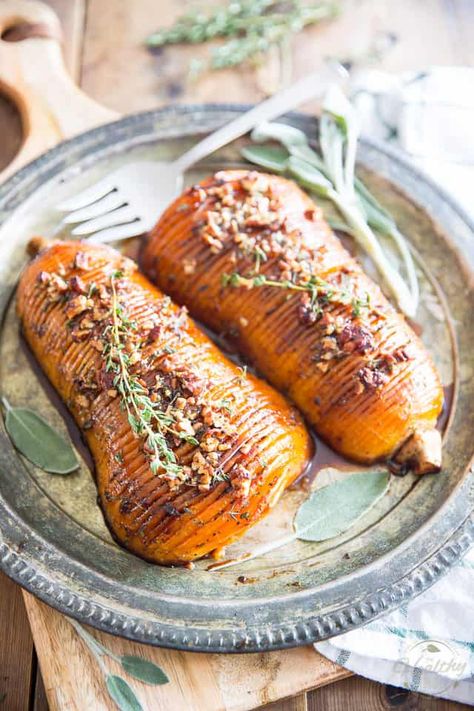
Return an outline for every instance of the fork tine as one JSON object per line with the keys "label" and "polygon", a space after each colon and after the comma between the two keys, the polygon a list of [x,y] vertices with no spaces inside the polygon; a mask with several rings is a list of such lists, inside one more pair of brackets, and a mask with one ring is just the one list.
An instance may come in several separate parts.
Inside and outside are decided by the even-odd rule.
{"label": "fork tine", "polygon": [[104,178],[93,185],[78,193],[71,198],[60,203],[55,207],[59,211],[70,211],[79,209],[85,207],[98,200],[109,193],[115,188],[110,175]]}
{"label": "fork tine", "polygon": [[63,219],[63,224],[79,223],[107,213],[120,207],[124,204],[124,199],[120,196],[118,192],[112,192],[95,202],[83,208],[75,210],[66,215]]}
{"label": "fork tine", "polygon": [[137,220],[127,224],[104,229],[91,235],[87,240],[92,243],[106,243],[118,241],[141,235],[145,231],[141,220]]}
{"label": "fork tine", "polygon": [[94,233],[105,228],[116,226],[125,223],[130,222],[137,217],[129,206],[124,206],[106,214],[89,220],[79,225],[72,230],[72,235],[85,235]]}

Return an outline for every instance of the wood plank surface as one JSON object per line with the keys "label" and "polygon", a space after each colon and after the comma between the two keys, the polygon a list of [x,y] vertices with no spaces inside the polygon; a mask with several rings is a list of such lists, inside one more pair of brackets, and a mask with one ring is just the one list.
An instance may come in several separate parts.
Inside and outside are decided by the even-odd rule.
{"label": "wood plank surface", "polygon": [[2,573],[0,573],[0,709],[7,711],[28,711],[32,678],[33,656],[34,655],[32,638],[26,615],[22,596],[18,587]]}
{"label": "wood plank surface", "polygon": [[[133,680],[132,685],[146,711],[170,711],[175,708],[190,711],[244,711],[255,708],[274,700],[294,695],[296,691],[301,691],[345,677],[350,673],[316,653],[312,646],[265,654],[231,655],[189,653],[149,647],[91,630],[93,635],[116,655],[135,654],[155,662],[167,673],[170,683],[160,687],[152,687]],[[71,625],[59,613],[26,594],[28,615],[33,631],[46,692],[52,711],[82,711],[90,708],[96,711],[106,711],[112,707],[106,691],[102,672],[90,652]],[[304,698],[282,702],[278,711],[301,711],[305,702]],[[117,673],[120,668],[115,661],[105,659],[110,672]]]}
{"label": "wood plank surface", "polygon": [[399,711],[468,711],[472,708],[465,704],[458,704],[444,699],[436,698],[387,685],[378,684],[367,679],[355,676],[327,687],[320,688],[307,695],[307,711],[384,711],[395,708]]}
{"label": "wood plank surface", "polygon": [[[146,50],[144,43],[147,36],[156,29],[170,24],[181,13],[194,4],[180,0],[143,0],[124,2],[117,0],[88,0],[87,29],[84,40],[82,86],[89,95],[111,108],[124,113],[151,108],[172,102],[253,101],[263,98],[265,92],[273,83],[266,72],[243,69],[239,71],[226,70],[208,73],[197,81],[190,81],[187,70],[192,57],[202,58],[208,51],[203,47],[168,47],[154,54]],[[472,61],[472,23],[474,19],[474,2],[468,0],[341,0],[341,15],[335,20],[307,29],[293,44],[294,78],[320,65],[325,57],[360,59],[385,35],[391,34],[396,42],[377,65],[378,69],[393,71],[418,70],[432,64],[452,64]]]}
{"label": "wood plank surface", "polygon": [[[46,0],[60,17],[63,28],[65,57],[70,72],[91,96],[109,107],[125,113],[175,102],[228,101],[256,101],[273,89],[278,81],[280,67],[274,56],[260,69],[209,73],[194,82],[189,79],[187,69],[192,56],[204,56],[206,49],[175,47],[154,53],[145,50],[144,40],[151,31],[171,23],[176,16],[196,3],[180,0]],[[306,31],[293,46],[294,77],[298,77],[310,68],[316,68],[326,56],[359,60],[382,38],[390,34],[396,42],[376,66],[391,71],[423,68],[431,64],[474,64],[472,29],[474,22],[474,0],[342,0],[343,12],[337,20]],[[41,676],[36,673],[36,663],[21,595],[17,587],[0,574],[0,711],[47,711],[46,693]],[[374,711],[396,707],[402,710],[458,711],[469,707],[412,693],[354,677],[266,706],[271,711]],[[36,601],[29,605],[30,615],[38,614],[38,650],[44,659],[43,666],[48,694],[59,700],[66,693],[63,686],[52,691],[48,686],[55,664],[65,666],[66,681],[69,661],[63,646],[50,645],[50,635],[61,617]],[[19,117],[7,101],[0,97],[0,168],[12,158],[21,141]],[[176,653],[161,651],[176,676],[175,685],[192,684],[192,679],[210,672],[204,661],[186,680],[177,675]],[[87,696],[87,684],[83,684],[85,699],[80,709],[114,709],[102,693],[103,706],[97,706],[93,696]],[[252,690],[259,704],[267,703],[273,692]],[[70,644],[83,655],[79,640],[71,633]],[[309,668],[313,657],[300,662]],[[74,668],[74,673],[82,679],[83,670]],[[40,635],[46,623],[48,634]],[[215,664],[226,664],[222,656]],[[100,685],[100,678],[90,683]],[[279,694],[286,694],[282,684]],[[157,709],[156,703],[146,709]],[[65,705],[53,708],[73,708]]]}
{"label": "wood plank surface", "polygon": [[63,41],[63,51],[66,65],[70,74],[78,84],[80,82],[82,65],[82,56],[85,25],[86,20],[87,0],[47,0],[47,4],[55,11],[61,21]]}
{"label": "wood plank surface", "polygon": [[0,146],[0,171],[8,165],[15,156],[21,144],[22,137],[21,132],[21,119],[18,111],[11,101],[7,97],[0,95],[0,135],[1,139]]}

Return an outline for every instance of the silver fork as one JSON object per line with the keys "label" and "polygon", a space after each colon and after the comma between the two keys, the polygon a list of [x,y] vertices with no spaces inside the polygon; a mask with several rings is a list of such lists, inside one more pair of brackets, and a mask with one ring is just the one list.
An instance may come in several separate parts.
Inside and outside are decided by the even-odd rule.
{"label": "silver fork", "polygon": [[151,229],[165,208],[182,191],[184,172],[200,160],[251,130],[261,123],[272,120],[305,102],[323,94],[331,83],[340,83],[348,77],[346,70],[338,62],[328,62],[322,70],[309,74],[285,89],[262,102],[206,137],[177,159],[171,162],[140,161],[124,165],[106,176],[93,185],[58,205],[57,210],[67,213],[60,224],[77,224],[71,231],[74,236],[88,236],[91,241],[104,243],[125,239],[145,233]]}

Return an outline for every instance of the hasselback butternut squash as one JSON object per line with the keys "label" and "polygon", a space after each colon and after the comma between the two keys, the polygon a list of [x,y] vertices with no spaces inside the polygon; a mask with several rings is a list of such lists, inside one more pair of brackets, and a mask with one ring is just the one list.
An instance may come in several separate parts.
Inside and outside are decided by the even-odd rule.
{"label": "hasselback butternut squash", "polygon": [[235,540],[271,508],[284,490],[305,468],[312,454],[312,442],[297,411],[270,387],[228,361],[186,315],[136,270],[136,265],[111,248],[70,242],[53,244],[43,249],[22,273],[18,291],[18,310],[25,337],[38,361],[76,420],[93,455],[100,501],[107,521],[115,538],[128,549],[150,561],[167,564],[184,563],[197,559]]}
{"label": "hasselback butternut squash", "polygon": [[189,189],[166,210],[142,248],[141,263],[147,275],[178,302],[188,306],[192,315],[219,333],[224,333],[272,384],[290,396],[316,430],[336,451],[353,460],[367,462],[390,458],[400,467],[421,473],[440,469],[441,438],[435,427],[444,399],[437,371],[418,337],[328,227],[318,206],[294,183],[281,177],[249,171],[221,171]]}

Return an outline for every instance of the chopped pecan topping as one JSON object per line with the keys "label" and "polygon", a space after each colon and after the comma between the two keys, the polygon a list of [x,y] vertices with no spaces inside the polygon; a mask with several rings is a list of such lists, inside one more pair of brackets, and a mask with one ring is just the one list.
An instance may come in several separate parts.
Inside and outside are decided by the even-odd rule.
{"label": "chopped pecan topping", "polygon": [[249,496],[252,479],[251,473],[247,468],[240,464],[239,464],[234,467],[232,474],[232,486],[237,495],[237,499],[246,500]]}
{"label": "chopped pecan topping", "polygon": [[350,352],[365,353],[374,348],[374,342],[372,334],[364,327],[352,322],[347,322],[341,332],[336,335],[337,342],[339,346],[343,351],[348,353]]}
{"label": "chopped pecan topping", "polygon": [[72,276],[69,281],[69,286],[72,292],[79,294],[86,294],[88,290],[84,282],[81,278],[77,276]]}
{"label": "chopped pecan topping", "polygon": [[90,270],[90,263],[89,254],[80,251],[76,253],[74,260],[74,267],[78,269],[86,271]]}
{"label": "chopped pecan topping", "polygon": [[93,306],[93,302],[84,295],[79,295],[67,300],[65,308],[65,312],[69,319],[73,319],[74,318],[85,311],[90,310]]}
{"label": "chopped pecan topping", "polygon": [[373,369],[366,366],[359,370],[358,375],[360,382],[368,389],[375,389],[380,387],[389,381],[389,375],[381,370]]}

